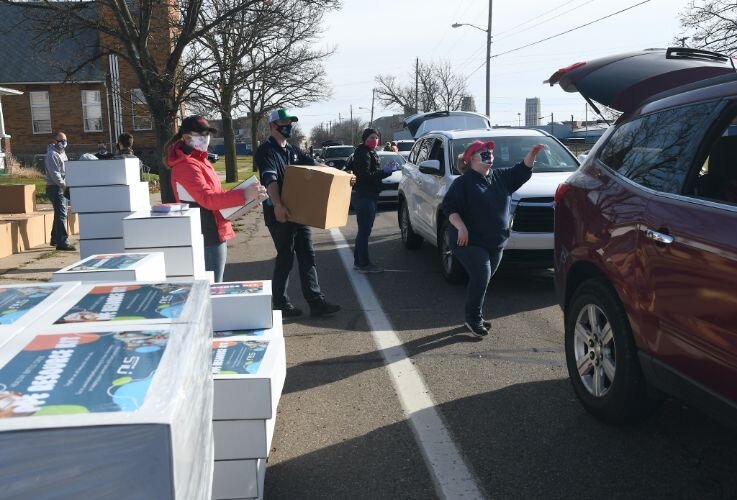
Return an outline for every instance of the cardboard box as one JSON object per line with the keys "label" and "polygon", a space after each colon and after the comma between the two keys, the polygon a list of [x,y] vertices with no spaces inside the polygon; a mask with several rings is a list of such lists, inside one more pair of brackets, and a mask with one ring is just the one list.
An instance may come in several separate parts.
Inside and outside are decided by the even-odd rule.
{"label": "cardboard box", "polygon": [[10,222],[6,222],[0,221],[0,258],[7,257],[13,253],[12,234],[12,226]]}
{"label": "cardboard box", "polygon": [[35,192],[36,186],[32,184],[25,185],[17,184],[4,184],[0,186],[0,213],[23,214],[33,213],[35,209]]}
{"label": "cardboard box", "polygon": [[229,338],[219,338],[212,341],[212,369],[215,391],[213,420],[266,419],[275,417],[278,404],[286,375],[286,360],[284,338],[274,338],[254,340],[245,340]]}
{"label": "cardboard box", "polygon": [[193,239],[191,246],[171,247],[126,248],[126,251],[141,252],[163,252],[165,257],[166,275],[174,277],[186,277],[202,276],[205,272],[204,249],[204,240],[201,234]]}
{"label": "cardboard box", "polygon": [[283,203],[290,211],[290,221],[301,224],[324,229],[347,226],[351,194],[350,180],[353,175],[331,167],[318,167],[289,165],[286,170],[281,197]]}
{"label": "cardboard box", "polygon": [[45,232],[45,216],[41,214],[18,214],[14,215],[4,215],[0,216],[0,222],[6,222],[10,223],[11,238],[10,239],[13,253],[19,253],[44,244],[48,241],[48,236]]}
{"label": "cardboard box", "polygon": [[[220,210],[221,215],[226,219],[231,220],[237,219],[244,215],[263,201],[269,197],[267,196],[260,197],[250,200],[245,205]],[[252,176],[234,187],[233,189],[237,189],[246,190],[249,186],[258,182],[257,176]]]}
{"label": "cardboard box", "polygon": [[67,161],[65,164],[66,178],[65,179],[67,184],[70,188],[77,187],[93,186],[126,185],[136,183],[140,181],[140,162],[138,158],[126,158],[122,159],[114,159],[91,161]]}
{"label": "cardboard box", "polygon": [[47,210],[41,210],[36,212],[44,217],[44,228],[45,226],[44,235],[46,244],[50,243],[51,233],[53,226],[54,212],[52,208]]}
{"label": "cardboard box", "polygon": [[245,330],[272,327],[272,298],[271,281],[267,280],[255,281],[227,282],[215,284],[211,288],[211,297],[213,305],[213,326],[215,331],[234,330]]}
{"label": "cardboard box", "polygon": [[136,182],[129,185],[120,185],[77,187],[70,188],[71,210],[76,213],[116,212],[129,211],[133,212],[150,209],[150,202],[148,182]]}
{"label": "cardboard box", "polygon": [[79,220],[80,237],[84,239],[123,238],[123,225],[122,220],[133,212],[126,211],[124,212],[112,212],[86,213],[78,214]]}
{"label": "cardboard box", "polygon": [[191,246],[194,240],[201,237],[202,232],[199,208],[193,208],[188,210],[165,213],[159,213],[148,211],[136,212],[124,218],[122,222],[124,242],[126,249],[160,247]]}
{"label": "cardboard box", "polygon": [[212,491],[212,500],[223,500],[263,498],[263,494],[266,465],[266,459],[238,460],[214,461],[214,469]]}
{"label": "cardboard box", "polygon": [[[105,498],[196,499],[208,498],[214,465],[211,426],[212,406],[212,385],[208,378],[209,364],[207,349],[211,311],[206,302],[183,324],[123,326],[115,324],[93,326],[76,324],[76,330],[34,329],[35,323],[0,350],[0,384],[5,390],[0,430],[0,477],[4,498],[90,498],[90,491],[106,492],[92,495]],[[42,387],[44,392],[41,398],[33,398]]]}
{"label": "cardboard box", "polygon": [[79,234],[79,220],[77,214],[70,211],[68,211],[67,216],[67,230],[69,235],[75,235]]}
{"label": "cardboard box", "polygon": [[81,239],[79,243],[80,258],[85,259],[93,255],[104,254],[123,253],[125,250],[122,238],[105,238],[101,239]]}
{"label": "cardboard box", "polygon": [[259,458],[268,458],[275,426],[275,417],[267,419],[212,421],[215,451],[215,460],[235,460]]}
{"label": "cardboard box", "polygon": [[117,281],[166,281],[164,266],[164,253],[125,253],[93,255],[53,273],[50,282],[76,281],[84,282]]}

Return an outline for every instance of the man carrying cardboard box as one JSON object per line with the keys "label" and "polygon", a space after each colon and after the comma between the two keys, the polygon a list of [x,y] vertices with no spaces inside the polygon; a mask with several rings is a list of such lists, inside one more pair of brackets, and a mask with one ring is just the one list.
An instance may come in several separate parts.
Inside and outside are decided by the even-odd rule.
{"label": "man carrying cardboard box", "polygon": [[57,132],[54,143],[48,145],[45,161],[46,193],[51,202],[54,209],[54,220],[51,233],[50,245],[55,245],[57,250],[68,251],[76,251],[76,247],[68,243],[67,218],[67,201],[64,194],[66,188],[65,175],[65,164],[67,157],[65,150],[68,141],[64,132]]}
{"label": "man carrying cardboard box", "polygon": [[292,123],[298,121],[298,117],[290,115],[286,109],[277,109],[269,114],[270,137],[258,147],[253,160],[259,169],[261,182],[267,189],[269,198],[264,204],[264,218],[273,240],[277,253],[272,281],[273,307],[281,310],[284,317],[297,317],[303,312],[292,304],[287,294],[288,279],[296,253],[298,263],[302,293],[309,305],[311,316],[322,316],[338,312],[341,307],[326,300],[320,288],[316,266],[310,227],[288,221],[289,209],[282,204],[281,193],[287,165],[318,165],[318,162],[298,148],[289,144],[287,140],[291,135]]}

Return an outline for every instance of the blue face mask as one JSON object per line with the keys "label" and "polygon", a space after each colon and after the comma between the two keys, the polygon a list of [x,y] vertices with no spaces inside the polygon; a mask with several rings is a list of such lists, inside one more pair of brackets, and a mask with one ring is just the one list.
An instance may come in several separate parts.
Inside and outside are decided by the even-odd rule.
{"label": "blue face mask", "polygon": [[58,141],[56,142],[56,146],[60,149],[65,149],[67,145],[67,141],[65,140],[63,141]]}
{"label": "blue face mask", "polygon": [[488,151],[483,151],[479,153],[480,158],[482,163],[489,164],[493,163],[492,162],[492,152],[487,150]]}

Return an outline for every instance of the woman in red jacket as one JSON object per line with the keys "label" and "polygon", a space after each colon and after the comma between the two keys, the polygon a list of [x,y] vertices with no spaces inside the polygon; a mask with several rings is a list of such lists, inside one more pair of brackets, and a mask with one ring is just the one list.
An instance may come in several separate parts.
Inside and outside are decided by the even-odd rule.
{"label": "woman in red jacket", "polygon": [[210,134],[216,132],[202,116],[193,115],[184,119],[177,134],[172,137],[167,145],[167,165],[171,171],[171,183],[177,202],[187,203],[191,206],[200,208],[202,232],[204,239],[205,269],[214,272],[215,282],[221,282],[227,257],[227,240],[233,238],[235,234],[229,221],[222,216],[219,210],[244,205],[246,202],[266,193],[265,188],[257,183],[244,190],[223,191],[217,174],[208,160],[207,156]]}

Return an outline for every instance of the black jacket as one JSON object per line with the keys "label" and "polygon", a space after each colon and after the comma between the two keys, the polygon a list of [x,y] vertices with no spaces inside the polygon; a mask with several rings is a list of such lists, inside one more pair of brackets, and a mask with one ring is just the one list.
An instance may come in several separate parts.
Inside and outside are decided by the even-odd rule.
{"label": "black jacket", "polygon": [[382,188],[381,180],[392,174],[385,174],[380,165],[380,161],[376,152],[365,145],[361,143],[355,150],[352,161],[349,166],[356,178],[355,191],[363,194],[378,195]]}

